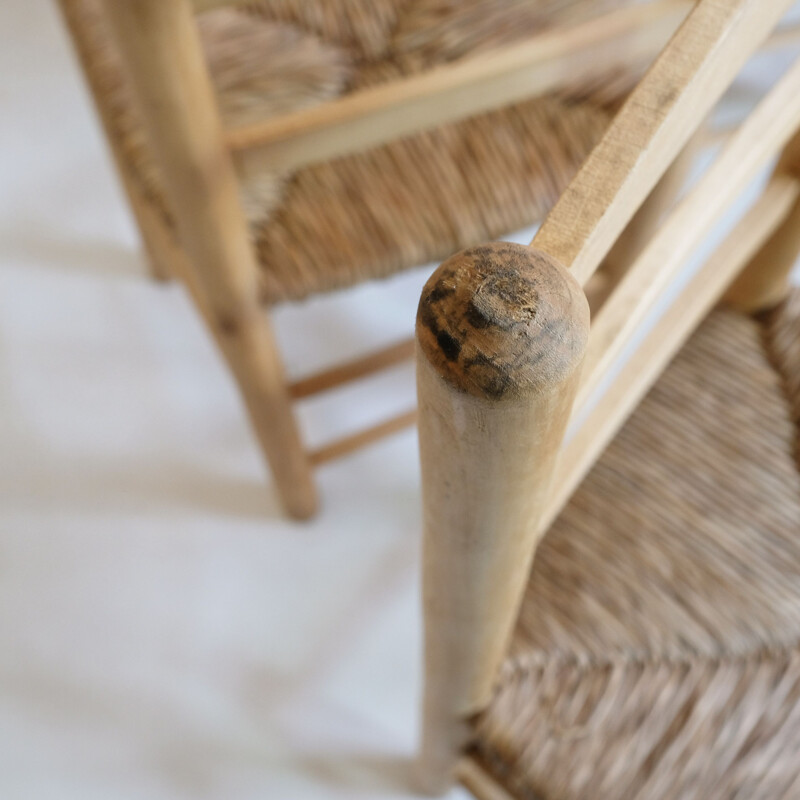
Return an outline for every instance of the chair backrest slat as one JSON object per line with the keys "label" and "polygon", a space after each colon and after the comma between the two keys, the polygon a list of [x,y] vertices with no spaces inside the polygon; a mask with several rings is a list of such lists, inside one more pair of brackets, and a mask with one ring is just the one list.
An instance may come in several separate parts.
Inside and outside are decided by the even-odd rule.
{"label": "chair backrest slat", "polygon": [[723,0],[698,4],[617,114],[609,129],[543,223],[532,242],[534,246],[558,259],[585,285],[630,219],[748,58],[765,39],[794,0]]}
{"label": "chair backrest slat", "polygon": [[657,303],[662,293],[678,277],[686,259],[742,191],[786,144],[800,125],[800,59],[750,115],[689,195],[671,212],[594,318],[583,367],[583,377],[575,405],[580,410],[605,377],[609,368],[628,344],[636,330]]}
{"label": "chair backrest slat", "polygon": [[541,534],[551,525],[587,473],[672,358],[719,299],[731,281],[789,217],[800,199],[800,178],[778,173],[730,234],[692,277],[623,366],[601,398],[584,416],[577,404],[573,413],[578,428],[562,449],[551,483],[552,491],[539,524]]}

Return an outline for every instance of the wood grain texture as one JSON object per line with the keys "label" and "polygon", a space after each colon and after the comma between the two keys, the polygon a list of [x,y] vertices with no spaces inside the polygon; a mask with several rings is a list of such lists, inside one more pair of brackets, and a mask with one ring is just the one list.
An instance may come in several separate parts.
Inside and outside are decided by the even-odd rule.
{"label": "wood grain texture", "polygon": [[671,359],[722,295],[733,278],[785,220],[800,196],[800,181],[783,175],[772,179],[761,196],[736,227],[690,280],[621,369],[598,402],[589,407],[576,405],[570,427],[573,433],[560,452],[552,484],[553,490],[540,521],[541,533],[547,530],[599,456]]}
{"label": "wood grain texture", "polygon": [[[611,443],[540,544],[513,639],[489,707],[474,724],[476,739],[469,751],[516,797],[569,798],[573,800],[715,800],[792,798],[789,786],[800,786],[800,520],[800,471],[795,456],[800,430],[792,413],[792,388],[800,386],[800,346],[791,354],[778,347],[772,321],[718,308],[706,316]],[[794,292],[792,306],[777,313],[788,343],[800,343],[800,297]]]}
{"label": "wood grain texture", "polygon": [[466,719],[488,703],[495,674],[507,646],[538,538],[538,519],[548,495],[549,480],[571,407],[588,332],[588,305],[578,285],[553,259],[521,246],[500,243],[468,250],[444,262],[424,287],[417,319],[419,422],[424,519],[423,594],[425,625],[425,698],[420,769],[423,784],[428,791],[442,791],[449,783],[467,732]]}
{"label": "wood grain texture", "polygon": [[570,268],[581,284],[585,284],[634,214],[748,58],[767,37],[784,12],[792,5],[792,0],[704,0],[697,5],[626,102],[608,130],[537,232],[533,244]]}
{"label": "wood grain texture", "polygon": [[574,312],[585,301],[580,287],[554,260],[534,249],[509,243],[498,242],[465,250],[444,262],[434,273],[424,287],[417,315],[417,339],[422,354],[441,377],[456,389],[483,398],[510,400],[548,390],[572,374],[583,355],[586,321]]}
{"label": "wood grain texture", "polygon": [[[747,59],[769,33],[789,3],[748,0],[701,0],[630,98],[539,231],[528,256],[504,245],[469,250],[444,263],[425,286],[418,315],[418,379],[424,518],[423,597],[425,621],[425,688],[421,767],[425,786],[434,792],[446,788],[469,736],[467,720],[487,704],[538,541],[607,443],[735,275],[784,221],[798,197],[798,182],[785,176],[773,180],[737,228],[693,277],[593,407],[585,390],[580,408],[571,411],[586,340],[579,344],[579,304],[563,269],[567,266],[579,285],[585,285],[613,243]],[[598,318],[588,387],[607,373],[606,353],[618,353],[693,246],[768,157],[790,137],[798,125],[798,70],[792,70],[730,143],[719,165],[672,215],[634,262]],[[572,437],[563,445],[564,421],[571,413]]]}
{"label": "wood grain texture", "polygon": [[237,380],[253,426],[271,468],[283,502],[289,513],[301,519],[315,512],[317,500],[310,467],[292,413],[285,378],[271,327],[258,302],[257,264],[239,197],[235,171],[223,140],[221,124],[189,0],[136,0],[104,0],[105,8],[128,67],[142,117],[193,276],[190,285],[197,296],[213,334]]}
{"label": "wood grain texture", "polygon": [[[581,406],[602,382],[610,367],[631,340],[637,329],[651,312],[665,289],[678,277],[688,257],[720,219],[733,202],[789,140],[800,125],[800,60],[782,78],[743,123],[699,182],[664,221],[593,321],[577,405]],[[792,264],[797,250],[781,261],[776,257],[762,272],[760,263],[754,273],[763,282],[767,270]],[[795,229],[788,218],[789,238],[777,241],[789,242]],[[800,236],[794,235],[793,245],[800,248]],[[781,282],[785,289],[785,273]]]}

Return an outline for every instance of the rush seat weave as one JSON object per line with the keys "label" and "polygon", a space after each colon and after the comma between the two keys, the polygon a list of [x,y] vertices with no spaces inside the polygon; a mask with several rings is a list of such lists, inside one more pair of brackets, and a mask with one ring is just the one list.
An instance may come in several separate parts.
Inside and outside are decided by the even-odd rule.
{"label": "rush seat weave", "polygon": [[475,722],[474,754],[516,797],[549,800],[636,800],[742,798],[752,800],[800,797],[800,481],[797,426],[800,421],[800,292],[774,312],[757,320],[724,309],[714,312],[682,351],[607,450],[540,545],[510,654],[503,668],[493,703]]}
{"label": "rush seat weave", "polygon": [[[606,75],[600,68],[594,86],[574,86],[556,96],[542,97],[403,139],[369,151],[287,173],[262,174],[243,183],[242,194],[262,267],[261,294],[265,304],[297,299],[379,277],[446,256],[463,247],[495,238],[540,219],[556,200],[579,165],[605,130],[615,106],[639,75],[633,66],[629,75]],[[374,0],[264,0],[206,12],[197,18],[225,124],[244,124],[321,103],[364,87],[377,85],[525,38],[547,28],[599,14],[624,0]],[[90,53],[87,64],[110,108],[112,134],[126,153],[132,178],[170,226],[170,217],[117,53],[106,28],[97,0],[69,0],[72,14],[79,15]]]}

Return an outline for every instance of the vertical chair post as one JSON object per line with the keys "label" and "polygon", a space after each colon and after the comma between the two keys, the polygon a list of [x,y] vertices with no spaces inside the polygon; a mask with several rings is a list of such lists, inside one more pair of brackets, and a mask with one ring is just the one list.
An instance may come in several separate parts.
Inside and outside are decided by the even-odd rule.
{"label": "vertical chair post", "polygon": [[524,246],[501,243],[464,250],[441,265],[424,287],[417,318],[419,421],[424,518],[423,595],[425,626],[425,681],[420,775],[425,789],[435,794],[447,788],[460,752],[468,741],[467,719],[488,705],[496,675],[515,622],[537,542],[537,524],[548,494],[548,486],[576,390],[589,327],[588,303],[580,287],[567,270],[543,252]]}
{"label": "vertical chair post", "polygon": [[150,273],[155,280],[166,281],[173,277],[172,261],[176,258],[174,245],[167,240],[168,233],[149,206],[131,176],[119,143],[112,126],[107,102],[99,85],[97,70],[92,63],[92,55],[85,24],[80,18],[80,7],[74,0],[58,0],[60,8],[98,115],[121,183],[139,231]]}
{"label": "vertical chair post", "polygon": [[110,22],[130,70],[142,117],[191,268],[190,287],[221,349],[237,379],[254,428],[272,470],[281,497],[289,513],[297,517],[309,517],[316,509],[317,502],[310,464],[302,446],[291,406],[283,369],[269,322],[258,301],[258,266],[240,200],[233,162],[224,144],[223,131],[189,0],[105,0]]}
{"label": "vertical chair post", "polygon": [[[785,298],[789,290],[789,279],[792,268],[800,255],[800,200],[798,200],[783,222],[752,259],[729,289],[725,297],[726,302],[742,311],[753,313],[774,307]],[[800,178],[800,132],[798,132],[784,150],[774,174],[789,174]]]}

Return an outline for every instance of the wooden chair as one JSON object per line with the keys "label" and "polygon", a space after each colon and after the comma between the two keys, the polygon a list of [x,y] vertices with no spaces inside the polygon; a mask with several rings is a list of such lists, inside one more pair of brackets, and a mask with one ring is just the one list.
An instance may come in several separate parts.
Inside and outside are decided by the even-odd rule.
{"label": "wooden chair", "polygon": [[[528,246],[496,244],[470,248],[444,262],[424,287],[417,319],[419,418],[424,510],[425,683],[421,769],[428,790],[444,790],[455,775],[482,800],[517,798],[792,798],[800,796],[800,293],[788,290],[787,275],[800,250],[800,60],[772,88],[698,183],[652,235],[591,321],[582,289],[640,204],[750,55],[790,5],[786,0],[700,0],[620,111]],[[783,154],[759,197],[708,260],[686,279],[685,261],[737,197],[781,150]],[[654,321],[650,318],[669,286],[677,297]],[[728,305],[711,310],[724,295]]]}
{"label": "wooden chair", "polygon": [[[429,0],[265,0],[228,8],[211,0],[60,0],[155,273],[183,279],[234,374],[287,511],[296,517],[308,517],[318,507],[311,468],[414,421],[415,411],[309,453],[303,445],[291,403],[411,357],[414,340],[292,383],[287,382],[265,307],[348,286],[433,260],[541,219],[604,131],[621,99],[686,15],[691,0],[665,0],[629,7],[624,0],[470,0],[460,4]],[[674,194],[674,178],[659,191],[627,241],[638,242]]]}

